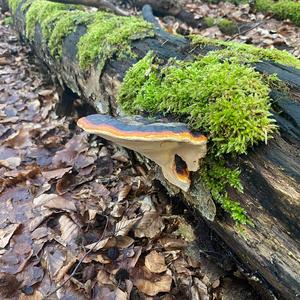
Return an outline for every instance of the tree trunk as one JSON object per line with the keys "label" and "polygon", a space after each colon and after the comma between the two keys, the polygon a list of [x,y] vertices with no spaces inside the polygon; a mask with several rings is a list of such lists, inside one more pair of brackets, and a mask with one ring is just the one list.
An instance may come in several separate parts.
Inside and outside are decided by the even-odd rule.
{"label": "tree trunk", "polygon": [[[270,74],[277,73],[279,78],[289,84],[291,91],[288,96],[274,91],[270,94],[282,113],[275,116],[281,131],[266,145],[259,145],[248,154],[239,158],[238,163],[242,171],[241,179],[244,186],[244,194],[230,192],[243,206],[254,223],[254,227],[247,226],[243,234],[238,234],[232,221],[226,217],[218,217],[213,221],[208,221],[209,225],[226,243],[241,260],[253,273],[253,279],[258,278],[268,283],[273,288],[280,299],[297,299],[300,294],[300,246],[299,242],[300,190],[300,100],[300,71],[271,61],[264,61],[254,65],[259,72]],[[115,59],[108,60],[102,72],[95,66],[87,73],[80,69],[76,54],[76,45],[79,39],[86,31],[85,26],[78,26],[75,32],[68,35],[64,40],[61,61],[53,58],[43,39],[41,28],[37,23],[33,42],[25,38],[25,16],[19,6],[14,15],[14,21],[15,27],[23,40],[30,44],[35,53],[47,66],[50,73],[56,77],[62,87],[84,99],[99,113],[117,115],[119,111],[116,100],[118,90],[126,72],[136,61],[145,56],[149,50],[153,50],[157,55],[165,60],[174,57],[181,60],[189,58],[190,52],[189,41],[183,38],[169,35],[157,27],[155,37],[149,37],[132,42],[132,49],[137,54],[137,58]],[[177,194],[208,219],[213,219],[214,211],[214,206],[207,194],[203,192],[203,188],[200,182],[196,180],[189,192]],[[213,47],[202,47],[201,54],[205,55]],[[145,13],[146,17],[154,22],[150,14]]]}

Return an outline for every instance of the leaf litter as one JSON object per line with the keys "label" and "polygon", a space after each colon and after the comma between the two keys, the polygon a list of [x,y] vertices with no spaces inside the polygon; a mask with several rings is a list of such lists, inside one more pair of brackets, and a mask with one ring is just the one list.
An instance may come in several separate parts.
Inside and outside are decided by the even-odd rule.
{"label": "leaf litter", "polygon": [[[179,213],[173,212],[171,200],[155,185],[143,166],[133,164],[125,150],[96,137],[88,136],[77,128],[70,130],[69,126],[76,118],[59,118],[54,111],[59,98],[54,88],[35,66],[30,63],[32,52],[17,42],[15,33],[4,24],[2,14],[0,23],[0,106],[0,299],[149,299],[222,299],[224,277],[228,279],[228,272],[222,269],[198,248],[193,226]],[[244,281],[240,285],[242,292],[238,299],[251,299],[252,291]],[[234,280],[230,274],[229,280]]]}

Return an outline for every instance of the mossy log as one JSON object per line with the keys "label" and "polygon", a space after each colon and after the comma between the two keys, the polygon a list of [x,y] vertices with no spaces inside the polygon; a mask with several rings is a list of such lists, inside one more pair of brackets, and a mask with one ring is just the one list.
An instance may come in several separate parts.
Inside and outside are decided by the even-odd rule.
{"label": "mossy log", "polygon": [[[238,232],[234,222],[224,214],[217,215],[214,221],[215,207],[209,195],[194,173],[193,184],[189,192],[185,193],[173,190],[169,186],[169,191],[184,199],[189,205],[206,217],[208,224],[226,243],[240,259],[252,272],[254,280],[259,279],[268,285],[280,299],[297,299],[300,294],[300,245],[299,241],[300,189],[300,70],[272,61],[265,60],[254,63],[255,69],[264,74],[277,74],[279,78],[289,86],[289,93],[272,90],[270,95],[275,107],[273,113],[280,130],[267,145],[261,143],[231,163],[241,168],[241,181],[244,187],[244,193],[239,193],[234,190],[229,191],[230,196],[238,200],[255,226],[245,226],[242,233]],[[149,34],[140,39],[136,38],[130,42],[133,55],[118,56],[114,52],[104,61],[103,68],[99,68],[99,57],[95,64],[83,69],[78,61],[77,44],[87,30],[85,24],[80,24],[63,38],[60,58],[53,56],[43,34],[42,25],[37,22],[34,26],[33,35],[29,40],[26,34],[26,9],[21,8],[27,2],[15,0],[16,4],[13,9],[14,25],[22,40],[30,45],[39,59],[46,65],[50,74],[56,78],[66,93],[75,94],[89,103],[99,113],[118,115],[121,110],[116,99],[127,70],[151,50],[162,60],[166,62],[171,58],[182,60],[189,60],[193,52],[204,56],[223,45],[208,44],[197,47],[188,40],[180,37],[170,35],[162,31],[150,15],[145,11],[146,18],[154,24],[154,34]]]}

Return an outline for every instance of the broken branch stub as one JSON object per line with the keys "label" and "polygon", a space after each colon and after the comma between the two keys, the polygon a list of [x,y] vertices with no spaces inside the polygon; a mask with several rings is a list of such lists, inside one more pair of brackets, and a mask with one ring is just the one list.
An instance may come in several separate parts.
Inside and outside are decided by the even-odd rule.
{"label": "broken branch stub", "polygon": [[140,153],[153,161],[159,165],[165,178],[171,183],[184,191],[189,189],[191,182],[189,174],[190,171],[196,172],[199,168],[199,160],[205,156],[207,151],[207,138],[200,134],[193,134],[184,123],[165,123],[150,120],[140,117],[122,117],[116,118],[106,115],[95,114],[79,119],[77,125],[87,132],[96,134],[117,144]]}

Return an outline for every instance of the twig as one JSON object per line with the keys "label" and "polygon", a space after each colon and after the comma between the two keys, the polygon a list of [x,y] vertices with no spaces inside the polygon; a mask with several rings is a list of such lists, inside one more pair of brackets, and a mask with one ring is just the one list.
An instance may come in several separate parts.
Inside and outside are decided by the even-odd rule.
{"label": "twig", "polygon": [[95,7],[99,9],[106,9],[111,11],[118,15],[125,16],[129,16],[129,13],[128,13],[112,4],[112,3],[106,0],[50,0],[48,1],[62,3],[66,4],[70,4],[81,5],[86,6]]}
{"label": "twig", "polygon": [[226,41],[230,41],[236,38],[237,37],[242,35],[258,27],[263,24],[268,20],[266,19],[258,23],[252,27],[249,28],[239,33],[238,33],[227,39],[226,40]]}
{"label": "twig", "polygon": [[106,221],[105,227],[99,240],[95,243],[91,249],[89,249],[79,261],[74,269],[67,279],[60,285],[52,291],[42,298],[42,300],[46,300],[47,299],[54,294],[59,290],[75,275],[77,270],[84,260],[95,248],[102,240],[107,228],[108,222],[108,217],[106,216],[105,215]]}

